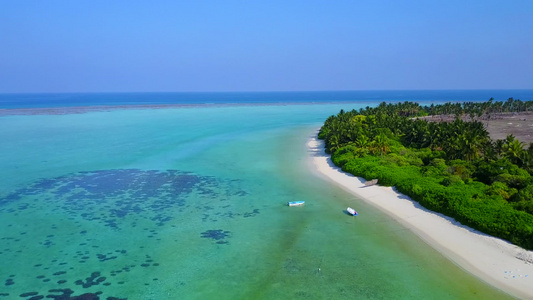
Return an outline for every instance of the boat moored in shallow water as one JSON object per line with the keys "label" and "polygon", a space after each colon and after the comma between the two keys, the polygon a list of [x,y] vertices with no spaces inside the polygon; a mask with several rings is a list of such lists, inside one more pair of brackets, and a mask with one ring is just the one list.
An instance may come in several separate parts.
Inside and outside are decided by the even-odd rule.
{"label": "boat moored in shallow water", "polygon": [[353,208],[349,207],[348,206],[347,211],[348,213],[353,216],[357,216],[358,215],[357,210],[356,212]]}
{"label": "boat moored in shallow water", "polygon": [[300,206],[305,204],[305,201],[291,201],[293,202],[288,202],[288,206]]}

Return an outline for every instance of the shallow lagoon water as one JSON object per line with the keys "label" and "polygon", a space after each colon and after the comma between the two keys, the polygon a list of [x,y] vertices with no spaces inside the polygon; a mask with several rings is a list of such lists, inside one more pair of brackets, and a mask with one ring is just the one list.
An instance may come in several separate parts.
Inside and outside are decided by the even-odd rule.
{"label": "shallow lagoon water", "polygon": [[[356,104],[315,104],[311,105],[292,105],[134,109],[59,115],[1,116],[0,173],[0,299],[64,299],[90,293],[101,299],[470,299],[504,299],[508,297],[463,271],[427,245],[420,239],[384,214],[318,177],[308,169],[306,141],[328,116],[344,109],[359,108]],[[349,205],[356,207],[360,214],[356,219],[342,212]],[[304,207],[287,207],[286,202],[305,199]]]}

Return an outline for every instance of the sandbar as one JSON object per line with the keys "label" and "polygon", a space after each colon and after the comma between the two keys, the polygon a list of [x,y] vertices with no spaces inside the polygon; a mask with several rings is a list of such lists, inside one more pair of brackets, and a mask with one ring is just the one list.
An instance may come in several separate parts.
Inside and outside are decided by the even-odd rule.
{"label": "sandbar", "polygon": [[315,132],[309,139],[307,144],[310,155],[309,163],[312,170],[319,176],[337,185],[361,199],[381,210],[417,235],[428,244],[463,269],[491,285],[513,296],[523,299],[533,299],[533,251],[528,251],[501,239],[493,237],[463,225],[451,218],[424,208],[419,203],[400,193],[396,192],[394,188],[377,185],[368,187],[364,185],[365,179],[343,172],[339,167],[335,166],[324,150],[324,141],[317,139]]}

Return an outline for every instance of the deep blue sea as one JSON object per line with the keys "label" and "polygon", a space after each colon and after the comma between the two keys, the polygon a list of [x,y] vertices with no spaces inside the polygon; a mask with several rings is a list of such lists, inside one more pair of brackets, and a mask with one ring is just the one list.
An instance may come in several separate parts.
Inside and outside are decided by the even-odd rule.
{"label": "deep blue sea", "polygon": [[[505,299],[509,297],[455,265],[413,233],[377,209],[318,176],[309,165],[310,154],[306,144],[328,116],[347,110],[377,105],[381,102],[415,100],[433,102],[486,100],[491,97],[504,100],[508,98],[533,99],[533,91],[422,91],[275,93],[34,94],[0,94],[0,108],[33,108],[0,116],[0,299],[391,299]],[[115,109],[79,110],[73,106],[119,106]],[[355,218],[343,213],[347,206],[355,207],[360,215]],[[287,201],[306,200],[303,207],[287,207]],[[59,114],[50,113],[49,107],[64,107]],[[160,104],[179,104],[154,108]]]}
{"label": "deep blue sea", "polygon": [[208,104],[254,104],[297,103],[329,103],[333,102],[346,103],[353,102],[364,103],[410,101],[427,103],[432,102],[453,102],[476,101],[488,101],[491,97],[498,101],[504,101],[510,98],[525,100],[533,100],[533,90],[527,90],[397,90],[375,91],[334,91],[312,92],[254,92],[188,93],[184,92],[176,93],[72,93],[62,94],[58,93],[8,94],[0,94],[0,108],[27,108],[50,107],[92,106],[109,105],[150,105],[183,104],[193,105]]}

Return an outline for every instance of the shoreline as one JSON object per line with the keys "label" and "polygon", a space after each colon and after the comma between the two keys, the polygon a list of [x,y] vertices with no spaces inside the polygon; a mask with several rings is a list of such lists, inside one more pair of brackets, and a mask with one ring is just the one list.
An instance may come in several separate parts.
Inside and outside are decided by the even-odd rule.
{"label": "shoreline", "polygon": [[324,150],[324,142],[317,139],[315,133],[306,141],[309,154],[309,166],[318,176],[330,181],[366,202],[386,213],[418,236],[428,244],[463,269],[491,285],[515,297],[522,299],[533,299],[533,251],[527,251],[506,241],[488,235],[463,225],[451,218],[424,208],[417,202],[404,195],[397,192],[391,187],[386,187],[377,185],[368,187],[364,185],[365,179],[343,172],[339,167],[335,166]]}

